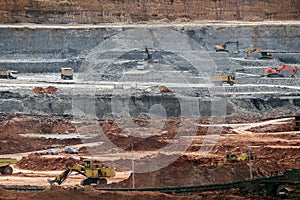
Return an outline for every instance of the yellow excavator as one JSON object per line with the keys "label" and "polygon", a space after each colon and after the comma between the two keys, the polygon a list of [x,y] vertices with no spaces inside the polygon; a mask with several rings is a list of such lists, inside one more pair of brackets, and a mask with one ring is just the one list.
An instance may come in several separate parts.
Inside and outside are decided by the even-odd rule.
{"label": "yellow excavator", "polygon": [[229,52],[228,48],[227,50],[227,45],[230,44],[236,44],[236,48],[238,53],[239,51],[239,42],[237,41],[228,41],[223,44],[221,44],[215,45],[214,49],[215,47],[216,52],[225,51],[225,52]]}
{"label": "yellow excavator", "polygon": [[264,50],[258,47],[252,48],[249,47],[247,50],[247,57],[251,57],[250,56],[252,52],[256,52],[261,54],[261,59],[272,59],[273,57],[273,56],[270,52],[269,50]]}
{"label": "yellow excavator", "polygon": [[54,180],[50,179],[47,180],[51,185],[55,183],[62,184],[68,177],[72,172],[76,172],[86,177],[86,178],[82,180],[80,184],[83,185],[88,185],[95,184],[99,185],[100,184],[104,184],[108,183],[106,178],[110,178],[115,176],[115,170],[109,167],[105,166],[100,166],[97,164],[93,164],[93,161],[90,159],[85,159],[84,161],[84,165],[76,164],[72,166],[67,166],[67,169],[57,176]]}

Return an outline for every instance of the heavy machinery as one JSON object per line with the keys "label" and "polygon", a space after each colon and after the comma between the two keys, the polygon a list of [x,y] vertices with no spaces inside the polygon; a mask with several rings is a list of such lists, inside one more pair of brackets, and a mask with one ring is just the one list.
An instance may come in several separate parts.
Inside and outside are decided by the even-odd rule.
{"label": "heavy machinery", "polygon": [[236,84],[236,80],[235,76],[231,74],[226,74],[228,75],[211,76],[211,80],[213,84],[214,83],[216,85],[222,85],[223,83],[227,83],[231,85],[232,86],[234,84]]}
{"label": "heavy machinery", "polygon": [[300,114],[298,115],[296,115],[295,118],[294,123],[295,121],[295,129],[294,127],[295,131],[299,131],[300,129]]}
{"label": "heavy machinery", "polygon": [[273,57],[273,56],[270,52],[269,50],[264,50],[258,47],[252,48],[249,47],[247,50],[247,57],[251,57],[250,56],[252,52],[256,52],[261,54],[261,58],[259,59],[272,59]]}
{"label": "heavy machinery", "polygon": [[287,65],[283,65],[275,69],[271,68],[269,68],[265,69],[265,73],[268,74],[265,76],[270,77],[284,77],[283,73],[282,75],[281,72],[283,70],[293,71],[292,72],[291,77],[294,77],[298,70],[298,67],[291,67]]}
{"label": "heavy machinery", "polygon": [[239,51],[239,42],[237,41],[228,41],[223,44],[216,45],[214,48],[215,48],[216,52],[225,51],[225,52],[229,52],[228,48],[227,50],[227,45],[230,44],[236,44],[236,48],[238,53]]}
{"label": "heavy machinery", "polygon": [[235,156],[237,155],[230,153],[232,152],[226,152],[225,162],[229,163],[232,162],[243,161],[248,160],[250,160],[248,159],[253,160],[253,157],[252,152],[247,153],[243,153],[239,156]]}
{"label": "heavy machinery", "polygon": [[48,181],[51,185],[55,183],[62,184],[68,177],[72,172],[76,172],[86,177],[86,178],[82,180],[80,184],[82,185],[101,184],[106,184],[107,182],[106,178],[109,177],[115,177],[115,170],[106,166],[100,166],[97,164],[93,164],[93,161],[90,159],[85,159],[84,161],[84,165],[76,164],[72,166],[67,166],[67,169],[64,171],[53,180],[52,179],[48,179]]}
{"label": "heavy machinery", "polygon": [[61,79],[65,79],[64,80],[68,79],[72,80],[73,79],[74,71],[71,67],[63,67],[60,69],[61,75]]}
{"label": "heavy machinery", "polygon": [[9,158],[0,158],[0,173],[3,174],[11,175],[13,172],[13,168],[9,165],[16,164],[18,162],[17,159]]}
{"label": "heavy machinery", "polygon": [[0,74],[0,78],[11,79],[17,79],[18,72],[14,70],[8,70],[4,71],[1,71]]}
{"label": "heavy machinery", "polygon": [[145,61],[153,59],[152,58],[152,54],[151,50],[150,50],[146,47],[145,46],[145,51],[143,57],[143,58]]}
{"label": "heavy machinery", "polygon": [[240,161],[242,161],[253,160],[253,156],[251,151],[247,152],[249,153],[243,153],[239,156],[236,155],[231,153],[232,152],[226,152],[225,158],[219,159],[217,159],[213,160],[212,165],[221,165],[233,163]]}

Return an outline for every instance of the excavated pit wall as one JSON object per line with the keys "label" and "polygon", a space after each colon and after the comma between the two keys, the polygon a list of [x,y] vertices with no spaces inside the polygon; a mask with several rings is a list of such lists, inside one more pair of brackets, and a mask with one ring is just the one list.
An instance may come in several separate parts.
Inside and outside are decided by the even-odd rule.
{"label": "excavated pit wall", "polygon": [[[93,49],[105,40],[124,31],[137,28],[131,25],[123,26],[57,26],[16,25],[12,26],[1,26],[0,33],[0,68],[12,68],[22,73],[35,72],[33,73],[52,72],[57,72],[62,65],[70,65],[78,70],[88,54]],[[240,50],[244,50],[251,46],[258,46],[264,49],[274,49],[278,51],[284,58],[289,57],[295,62],[299,64],[300,44],[300,23],[276,23],[270,24],[264,23],[250,24],[225,24],[177,25],[164,25],[160,28],[172,29],[186,35],[195,40],[200,44],[210,53],[218,68],[223,69],[230,68],[235,69],[236,66],[231,62],[226,62],[226,58],[229,54],[216,54],[213,47],[217,44],[230,40],[238,40],[240,45]],[[5,113],[14,112],[28,114],[67,115],[72,114],[72,99],[69,94],[64,93],[60,93],[56,95],[34,95],[31,87],[31,92],[27,93],[22,91],[6,90],[2,90],[0,97],[0,111]],[[270,111],[277,112],[278,115],[287,115],[282,112],[291,113],[299,111],[300,100],[294,97],[300,96],[298,90],[289,92],[289,94],[282,97],[273,93],[259,95],[246,91],[246,94],[236,95],[232,95],[220,94],[230,97],[226,99],[227,115],[242,114],[249,114],[264,111]],[[246,84],[255,82],[257,84],[288,84],[299,85],[299,79],[272,80],[251,78],[238,78],[240,84]],[[97,112],[100,118],[110,113],[110,99],[100,94],[98,98],[99,102],[96,107]],[[140,101],[144,101],[148,98],[145,108],[149,108],[152,103],[157,102],[163,102],[169,109],[174,105],[174,99],[155,96],[153,97],[145,96]],[[210,115],[210,100],[198,103],[203,107],[199,108],[201,115]],[[180,112],[176,109],[170,109],[168,116],[177,116]],[[159,27],[152,25],[140,25],[140,27],[156,29]],[[191,95],[200,94],[199,100],[204,92],[200,91]],[[134,108],[134,115],[138,115],[140,111]],[[278,91],[280,93],[284,95],[285,91]],[[222,55],[226,55],[223,59]]]}
{"label": "excavated pit wall", "polygon": [[[0,28],[0,69],[7,68],[12,68],[22,73],[26,73],[31,72],[35,73],[50,72],[57,72],[62,65],[69,65],[77,69],[84,66],[81,65],[90,51],[96,47],[105,40],[124,31],[136,28],[137,27],[132,25],[116,26],[60,26],[26,25],[14,25],[10,26],[2,25]],[[210,56],[215,60],[214,47],[217,44],[221,44],[227,41],[239,41],[239,49],[243,52],[239,56],[246,57],[246,48],[257,46],[266,49],[270,49],[276,52],[281,52],[273,55],[278,59],[286,62],[299,63],[300,45],[300,23],[282,23],[234,24],[227,24],[222,24],[174,25],[165,25],[161,26],[149,25],[140,25],[139,28],[156,29],[171,29],[187,35],[198,42],[209,53],[214,53]],[[223,68],[225,64],[224,59],[216,62],[217,67]]]}
{"label": "excavated pit wall", "polygon": [[[124,116],[122,112],[112,114],[112,104],[113,98],[117,98],[122,105],[127,105],[129,98],[129,108],[130,116],[135,117],[149,114],[149,110],[151,106],[159,104],[164,108],[168,117],[172,117],[185,116],[182,112],[186,109],[180,101],[180,96],[165,94],[166,95],[156,94],[148,95],[142,94],[135,96],[116,96],[101,94],[95,94],[95,96],[85,97],[80,94],[70,94],[61,92],[55,95],[45,94],[36,95],[31,92],[5,91],[0,91],[0,113],[18,113],[28,115],[70,116],[72,116],[77,107],[75,102],[81,101],[90,107],[95,109],[91,112],[89,111],[81,116],[77,115],[75,117],[88,117],[89,113],[100,118]],[[300,110],[300,98],[293,98],[270,95],[261,96],[247,95],[236,97],[226,97],[226,95],[219,95],[219,97],[198,97],[197,102],[199,103],[187,106],[193,110],[190,114],[204,116],[212,116],[212,106],[215,106],[219,103],[223,105],[226,110],[214,113],[213,115],[230,116],[248,115],[249,117],[259,115],[277,117],[291,115]],[[299,92],[293,94],[299,96]]]}

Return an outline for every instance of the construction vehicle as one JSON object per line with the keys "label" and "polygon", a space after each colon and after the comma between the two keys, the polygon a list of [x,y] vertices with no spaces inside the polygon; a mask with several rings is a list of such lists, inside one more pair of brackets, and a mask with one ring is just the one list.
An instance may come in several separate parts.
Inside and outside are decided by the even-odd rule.
{"label": "construction vehicle", "polygon": [[17,79],[18,72],[13,70],[7,70],[5,71],[1,71],[0,74],[0,78],[11,79]]}
{"label": "construction vehicle", "polygon": [[145,61],[153,59],[152,58],[152,52],[150,52],[150,50],[146,47],[145,46],[145,51],[143,55],[143,58]]}
{"label": "construction vehicle", "polygon": [[300,129],[300,114],[298,115],[296,115],[295,118],[294,123],[295,121],[295,126],[294,130],[297,131],[299,131]]}
{"label": "construction vehicle", "polygon": [[227,50],[227,45],[230,44],[236,44],[236,48],[238,53],[239,51],[239,42],[237,41],[228,41],[223,44],[216,45],[214,48],[215,48],[216,52],[225,51],[225,52],[229,52],[228,48]]}
{"label": "construction vehicle", "polygon": [[144,70],[145,68],[146,63],[145,62],[147,61],[138,61],[137,64],[136,69],[139,70]]}
{"label": "construction vehicle", "polygon": [[9,158],[0,158],[0,173],[3,174],[11,175],[13,172],[13,168],[9,165],[16,164],[18,162],[17,159]]}
{"label": "construction vehicle", "polygon": [[234,84],[236,84],[236,79],[234,75],[230,74],[228,75],[227,73],[227,75],[211,76],[211,80],[213,84],[214,83],[216,85],[222,85],[223,83],[227,83],[231,85],[232,86]]}
{"label": "construction vehicle", "polygon": [[82,185],[101,184],[106,184],[107,182],[106,178],[109,177],[115,177],[115,170],[106,166],[100,166],[97,164],[93,164],[93,161],[90,159],[85,159],[84,161],[84,165],[76,164],[72,166],[67,166],[67,168],[69,168],[64,171],[53,180],[52,179],[48,179],[48,181],[51,185],[55,183],[62,184],[68,177],[72,172],[76,172],[86,177],[86,178],[82,180],[80,184]]}
{"label": "construction vehicle", "polygon": [[282,75],[281,72],[283,70],[293,71],[292,72],[291,77],[294,77],[298,70],[298,67],[291,67],[287,65],[283,65],[275,69],[271,68],[269,68],[265,69],[265,73],[268,74],[265,76],[270,77],[284,77],[283,73]]}
{"label": "construction vehicle", "polygon": [[60,69],[61,75],[61,79],[65,80],[68,79],[72,80],[73,79],[74,71],[72,68],[68,67],[63,67]]}
{"label": "construction vehicle", "polygon": [[230,153],[232,152],[226,152],[225,162],[229,163],[232,162],[243,161],[248,160],[250,160],[248,159],[253,160],[252,152],[250,152],[247,154],[248,153],[243,153],[239,156],[235,156],[237,155]]}
{"label": "construction vehicle", "polygon": [[247,152],[249,153],[243,153],[239,156],[236,155],[231,153],[232,152],[226,152],[225,158],[218,159],[214,159],[212,163],[212,165],[220,165],[229,164],[241,161],[253,160],[253,156],[251,151]]}
{"label": "construction vehicle", "polygon": [[251,48],[249,47],[247,51],[247,57],[251,57],[250,56],[252,52],[256,52],[261,54],[261,58],[259,59],[272,59],[273,57],[273,56],[270,52],[269,50],[264,50],[260,48],[256,47],[255,48]]}

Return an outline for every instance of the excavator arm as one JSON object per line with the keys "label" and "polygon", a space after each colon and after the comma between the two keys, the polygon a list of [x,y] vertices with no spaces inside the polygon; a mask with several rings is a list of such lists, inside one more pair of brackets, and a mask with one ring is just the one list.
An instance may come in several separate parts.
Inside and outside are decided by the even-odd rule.
{"label": "excavator arm", "polygon": [[292,71],[291,77],[294,77],[298,70],[298,67],[294,67]]}
{"label": "excavator arm", "polygon": [[237,52],[239,52],[239,42],[237,41],[228,41],[223,44],[214,45],[216,46],[214,47],[217,52],[220,51],[224,51],[228,52],[227,45],[228,44],[236,44]]}
{"label": "excavator arm", "polygon": [[53,180],[54,179],[48,179],[47,181],[52,185],[54,183],[58,183],[59,185],[63,183],[69,176],[73,171],[79,172],[78,173],[83,175],[86,176],[85,172],[84,171],[84,167],[81,165],[77,164],[72,167],[64,171],[60,174]]}

